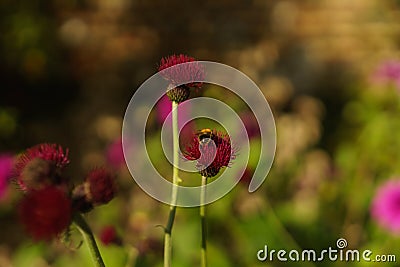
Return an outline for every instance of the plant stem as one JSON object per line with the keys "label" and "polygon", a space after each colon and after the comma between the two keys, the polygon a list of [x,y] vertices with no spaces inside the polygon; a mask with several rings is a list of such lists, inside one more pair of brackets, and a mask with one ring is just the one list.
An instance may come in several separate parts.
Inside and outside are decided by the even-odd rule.
{"label": "plant stem", "polygon": [[171,196],[171,200],[169,216],[167,224],[165,229],[164,246],[164,267],[171,267],[171,263],[172,247],[171,239],[172,229],[175,217],[178,192],[179,179],[178,175],[179,167],[178,169],[179,153],[178,118],[178,103],[172,101],[172,122],[173,144],[173,175],[172,179],[173,184]]}
{"label": "plant stem", "polygon": [[202,184],[200,199],[200,207],[201,227],[201,267],[206,267],[207,265],[206,249],[207,241],[207,235],[206,214],[206,209],[205,205],[206,193],[207,177],[203,176],[202,177],[202,181],[201,186]]}
{"label": "plant stem", "polygon": [[88,247],[94,263],[94,266],[99,267],[105,267],[104,263],[97,245],[93,234],[89,226],[81,214],[77,213],[74,217],[73,220],[78,229],[82,235]]}

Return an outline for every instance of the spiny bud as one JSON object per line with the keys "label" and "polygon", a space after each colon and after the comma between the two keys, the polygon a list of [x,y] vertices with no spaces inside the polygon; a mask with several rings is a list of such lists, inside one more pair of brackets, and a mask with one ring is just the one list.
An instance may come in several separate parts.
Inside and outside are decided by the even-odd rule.
{"label": "spiny bud", "polygon": [[[190,91],[188,87],[184,85],[177,87],[175,87],[167,89],[167,95],[170,100],[177,103],[180,103],[188,99],[190,94]],[[171,85],[170,87],[172,87]]]}

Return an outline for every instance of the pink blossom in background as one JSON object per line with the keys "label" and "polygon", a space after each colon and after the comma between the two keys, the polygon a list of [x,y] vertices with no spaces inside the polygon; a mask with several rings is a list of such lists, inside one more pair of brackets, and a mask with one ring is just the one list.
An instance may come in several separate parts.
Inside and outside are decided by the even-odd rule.
{"label": "pink blossom in background", "polygon": [[116,231],[115,227],[111,225],[107,225],[109,226],[106,226],[101,229],[99,237],[101,242],[105,245],[107,246],[113,244],[117,245],[121,245],[122,242]]}
{"label": "pink blossom in background", "polygon": [[394,60],[389,60],[382,63],[377,67],[372,76],[373,81],[374,81],[378,83],[394,83],[399,90],[400,88],[400,61]]}
{"label": "pink blossom in background", "polygon": [[117,169],[125,165],[125,160],[122,147],[122,140],[123,139],[119,138],[115,140],[108,146],[108,147],[106,151],[106,157],[107,161],[112,167]]}
{"label": "pink blossom in background", "polygon": [[400,234],[400,180],[391,180],[382,185],[377,191],[372,203],[371,208],[371,214],[373,219],[384,228],[396,234]]}
{"label": "pink blossom in background", "polygon": [[8,183],[12,173],[13,163],[14,157],[8,154],[0,154],[0,199],[2,198],[7,188]]}
{"label": "pink blossom in background", "polygon": [[244,112],[239,115],[242,121],[245,126],[247,133],[250,139],[251,138],[260,137],[260,130],[259,125],[256,118],[252,112]]}
{"label": "pink blossom in background", "polygon": [[[162,125],[171,111],[172,110],[172,106],[171,102],[165,94],[159,101],[156,106],[157,110],[157,119],[160,125]],[[183,126],[184,121],[190,118],[191,106],[189,102],[185,103],[186,102],[179,104],[178,109],[178,122],[179,126]],[[171,115],[168,121],[167,120],[167,125],[171,125]]]}
{"label": "pink blossom in background", "polygon": [[[179,136],[180,140],[180,144],[184,144],[191,140],[193,132],[195,132],[195,124],[193,120],[189,121],[191,115],[191,107],[190,102],[186,102],[179,103],[178,110],[178,125],[181,130]],[[172,110],[172,106],[171,102],[165,94],[159,101],[156,106],[157,115],[157,119],[160,126],[164,125],[164,127],[168,127],[167,129],[171,130],[172,120],[171,115],[166,122],[167,117]],[[185,125],[184,123],[185,121],[188,121]],[[164,123],[165,120],[165,125]]]}
{"label": "pink blossom in background", "polygon": [[242,175],[241,180],[240,178],[239,183],[247,187],[250,183],[253,177],[255,171],[254,169],[250,167],[246,167],[246,168],[243,174]]}

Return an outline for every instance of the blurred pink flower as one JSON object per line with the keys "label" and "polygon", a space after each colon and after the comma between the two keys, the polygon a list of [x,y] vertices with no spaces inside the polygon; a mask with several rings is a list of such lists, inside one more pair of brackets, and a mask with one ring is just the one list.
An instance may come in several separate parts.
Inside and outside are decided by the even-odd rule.
{"label": "blurred pink flower", "polygon": [[13,156],[12,156],[8,154],[0,154],[0,199],[2,198],[5,192],[10,178],[11,178],[13,165]]}
{"label": "blurred pink flower", "polygon": [[396,234],[400,234],[400,180],[391,180],[382,185],[377,191],[372,203],[371,208],[371,212],[372,218],[378,222],[381,226]]}
{"label": "blurred pink flower", "polygon": [[113,168],[117,169],[125,165],[125,160],[122,147],[122,140],[123,139],[119,138],[113,142],[109,145],[106,151],[106,157],[107,161]]}
{"label": "blurred pink flower", "polygon": [[255,171],[254,169],[250,167],[246,167],[246,168],[243,174],[242,175],[241,179],[239,181],[240,184],[247,187],[250,183],[253,177]]}
{"label": "blurred pink flower", "polygon": [[[162,125],[171,111],[172,107],[171,102],[165,94],[159,101],[156,106],[157,110],[157,118],[158,122]],[[188,120],[191,112],[191,106],[189,102],[184,102],[179,105],[178,110],[178,123],[179,127],[182,127],[184,122]],[[171,125],[171,117],[172,119],[171,115],[166,123],[165,121],[167,127]]]}
{"label": "blurred pink flower", "polygon": [[249,138],[259,137],[260,135],[260,130],[259,125],[256,118],[253,114],[252,112],[244,112],[239,115],[242,121],[245,126]]}
{"label": "blurred pink flower", "polygon": [[101,242],[105,245],[107,246],[113,244],[117,245],[121,245],[122,241],[120,237],[118,235],[116,230],[114,226],[111,225],[107,225],[109,226],[106,226],[101,229],[99,237]]}
{"label": "blurred pink flower", "polygon": [[375,82],[382,83],[394,83],[399,90],[400,88],[400,61],[394,60],[387,60],[382,63],[378,66],[374,72],[372,77]]}

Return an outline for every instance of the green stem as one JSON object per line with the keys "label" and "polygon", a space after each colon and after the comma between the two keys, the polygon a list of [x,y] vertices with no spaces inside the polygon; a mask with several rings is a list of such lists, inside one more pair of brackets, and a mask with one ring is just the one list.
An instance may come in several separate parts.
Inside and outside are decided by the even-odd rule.
{"label": "green stem", "polygon": [[86,222],[82,215],[78,213],[74,216],[73,220],[78,229],[82,235],[88,247],[93,260],[95,266],[98,267],[105,267],[104,263],[97,245],[93,234],[89,226]]}
{"label": "green stem", "polygon": [[172,101],[172,122],[173,144],[173,175],[172,179],[173,184],[171,196],[171,200],[169,216],[166,228],[165,227],[164,248],[164,267],[171,267],[171,263],[172,247],[171,239],[172,229],[175,217],[176,211],[176,207],[178,192],[179,179],[178,175],[179,167],[178,169],[179,153],[178,118],[178,103]]}
{"label": "green stem", "polygon": [[138,251],[133,247],[129,246],[128,249],[127,254],[127,259],[125,267],[132,267],[137,265]]}
{"label": "green stem", "polygon": [[206,197],[206,191],[207,177],[203,176],[202,177],[202,181],[201,185],[202,185],[201,189],[200,200],[200,207],[201,227],[201,267],[206,267],[207,265],[206,249],[207,243],[207,234],[206,213],[205,201]]}

